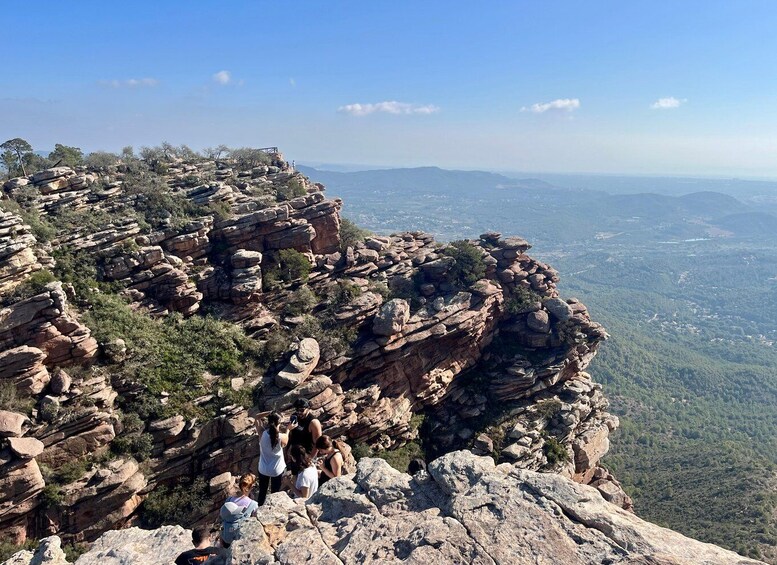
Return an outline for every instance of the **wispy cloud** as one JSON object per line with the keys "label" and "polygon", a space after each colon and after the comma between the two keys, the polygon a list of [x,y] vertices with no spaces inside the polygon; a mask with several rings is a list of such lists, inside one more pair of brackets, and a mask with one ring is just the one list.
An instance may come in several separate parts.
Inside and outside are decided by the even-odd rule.
{"label": "wispy cloud", "polygon": [[680,99],[673,97],[667,97],[665,98],[660,98],[650,106],[653,109],[673,109],[677,108],[683,104],[687,102],[687,99]]}
{"label": "wispy cloud", "polygon": [[292,88],[296,87],[296,80],[292,77],[290,78],[289,79],[289,83]]}
{"label": "wispy cloud", "polygon": [[580,103],[579,99],[576,98],[572,99],[557,99],[549,102],[541,103],[535,103],[528,107],[522,107],[521,112],[543,113],[550,111],[562,111],[571,112],[578,109],[580,107]]}
{"label": "wispy cloud", "polygon": [[147,77],[136,79],[134,78],[121,80],[117,79],[107,80],[101,80],[97,82],[103,86],[113,88],[129,88],[152,87],[156,86],[159,82],[158,79]]}
{"label": "wispy cloud", "polygon": [[338,112],[360,117],[376,113],[386,113],[396,115],[429,115],[440,111],[440,108],[434,105],[422,105],[392,101],[386,101],[382,102],[362,104],[358,103],[350,104],[339,107]]}
{"label": "wispy cloud", "polygon": [[212,75],[212,80],[217,83],[223,85],[227,85],[232,81],[232,77],[230,71],[226,70],[222,70]]}

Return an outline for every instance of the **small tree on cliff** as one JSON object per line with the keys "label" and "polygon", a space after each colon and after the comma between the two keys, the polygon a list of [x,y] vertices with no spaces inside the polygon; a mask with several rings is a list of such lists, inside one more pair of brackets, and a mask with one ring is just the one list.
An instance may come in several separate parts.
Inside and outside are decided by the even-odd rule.
{"label": "small tree on cliff", "polygon": [[448,282],[453,285],[460,288],[465,288],[470,286],[485,276],[486,270],[486,265],[484,261],[482,252],[477,247],[465,240],[459,240],[451,243],[448,247],[443,250],[444,254],[455,259],[455,263],[450,269],[448,273]]}
{"label": "small tree on cliff", "polygon": [[[28,155],[32,154],[33,148],[26,140],[19,138],[14,138],[1,143],[0,148],[11,155],[3,154],[3,160],[6,167],[8,167],[10,176],[14,176],[13,173],[20,171],[25,177],[27,174],[25,163],[25,159]],[[8,157],[14,156],[16,171],[12,170],[10,166]]]}

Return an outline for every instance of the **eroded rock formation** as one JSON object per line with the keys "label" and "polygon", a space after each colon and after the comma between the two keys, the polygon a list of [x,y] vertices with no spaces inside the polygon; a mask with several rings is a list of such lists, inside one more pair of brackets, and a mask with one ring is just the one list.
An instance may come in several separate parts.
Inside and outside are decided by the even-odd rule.
{"label": "eroded rock formation", "polygon": [[[471,446],[522,469],[551,471],[597,487],[602,495],[628,509],[630,502],[614,478],[597,464],[608,448],[608,435],[617,426],[600,388],[585,370],[606,334],[579,301],[557,295],[558,272],[527,254],[528,241],[490,233],[468,243],[484,267],[474,282],[453,280],[458,261],[428,234],[412,232],[341,243],[339,200],[332,200],[275,154],[271,164],[240,171],[225,161],[170,162],[164,171],[151,176],[187,205],[198,206],[195,216],[175,222],[166,216],[151,225],[128,213],[158,195],[126,186],[133,174],[128,166],[102,171],[54,169],[5,183],[7,194],[30,193],[42,220],[58,218],[68,209],[111,219],[98,225],[61,228],[49,243],[39,242],[17,214],[0,216],[0,284],[7,295],[52,261],[47,253],[85,254],[94,260],[95,277],[104,285],[77,292],[116,292],[128,300],[132,309],[160,319],[198,316],[203,311],[238,325],[242,332],[264,345],[280,334],[294,339],[265,373],[231,378],[230,392],[253,391],[249,406],[220,402],[225,393],[215,385],[220,375],[196,375],[207,385],[189,401],[212,416],[207,418],[172,416],[137,422],[131,436],[119,408],[151,387],[113,375],[123,363],[141,363],[143,354],[117,339],[98,344],[78,311],[75,288],[56,281],[0,309],[0,383],[24,400],[0,416],[0,448],[0,531],[15,542],[57,533],[69,540],[93,540],[108,529],[136,524],[142,501],[158,488],[203,477],[213,501],[193,521],[212,520],[227,486],[224,476],[256,469],[257,435],[255,420],[259,413],[276,408],[288,415],[296,398],[308,397],[326,432],[375,449],[390,449],[421,438],[431,455]],[[306,284],[292,276],[268,283],[268,274],[278,279],[278,252],[294,249],[310,269]],[[148,460],[141,465],[115,447],[127,438],[147,441]],[[68,463],[80,459],[91,463],[79,476],[62,478]],[[169,393],[154,389],[155,401],[164,405]],[[445,523],[452,535],[460,526]],[[299,298],[304,285],[307,303]]]}

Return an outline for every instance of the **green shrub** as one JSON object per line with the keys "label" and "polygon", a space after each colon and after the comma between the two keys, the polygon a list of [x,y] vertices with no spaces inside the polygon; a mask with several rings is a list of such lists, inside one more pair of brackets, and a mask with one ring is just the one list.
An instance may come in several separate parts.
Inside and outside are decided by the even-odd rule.
{"label": "green shrub", "polygon": [[295,178],[285,185],[281,185],[277,189],[276,197],[278,201],[285,201],[306,195],[307,191],[301,181]]}
{"label": "green shrub", "polygon": [[515,315],[532,305],[542,301],[542,296],[534,291],[530,289],[518,286],[510,294],[505,303],[505,310],[511,315]]}
{"label": "green shrub", "polygon": [[54,473],[54,482],[64,485],[69,484],[83,477],[90,467],[90,463],[84,459],[73,459],[60,466]]}
{"label": "green shrub", "polygon": [[61,491],[61,485],[54,483],[46,484],[41,492],[41,503],[44,508],[56,508],[61,506],[64,501],[64,497]]}
{"label": "green shrub", "polygon": [[218,223],[229,219],[234,216],[231,205],[227,202],[223,201],[211,202],[207,205],[207,212],[211,214],[214,218],[214,222]]}
{"label": "green shrub", "polygon": [[306,285],[304,285],[292,293],[288,301],[284,307],[283,313],[288,316],[297,316],[309,312],[320,302],[316,294]]}
{"label": "green shrub", "polygon": [[[193,219],[207,214],[209,210],[198,206],[180,193],[174,193],[170,191],[164,179],[157,175],[143,171],[125,175],[123,189],[126,194],[137,196],[134,208],[149,226],[156,228],[168,222],[173,227],[180,227]],[[167,167],[161,163],[157,167]]]}
{"label": "green shrub", "polygon": [[38,242],[46,242],[51,240],[56,234],[56,229],[52,224],[41,218],[40,214],[34,206],[38,194],[35,188],[32,195],[22,192],[23,189],[16,192],[13,199],[0,201],[0,206],[6,211],[17,215],[21,217],[23,222],[29,226],[32,233],[36,238]]}
{"label": "green shrub", "polygon": [[36,548],[38,544],[37,540],[28,539],[23,544],[19,545],[14,544],[8,541],[0,541],[0,562],[4,562],[10,559],[11,556],[18,552],[26,550],[28,551],[32,551]]}
{"label": "green shrub", "polygon": [[134,433],[126,435],[122,434],[114,439],[111,443],[111,450],[118,455],[128,455],[133,457],[138,461],[143,461],[151,457],[153,446],[153,437],[147,433]]}
{"label": "green shrub", "polygon": [[[139,382],[147,387],[148,393],[133,399],[130,408],[140,415],[171,415],[179,413],[185,416],[202,415],[199,408],[191,404],[190,400],[204,393],[202,375],[206,372],[226,377],[238,376],[247,373],[259,359],[260,348],[257,342],[246,336],[238,326],[217,320],[211,317],[193,316],[184,320],[180,315],[172,315],[161,321],[155,320],[139,312],[134,311],[118,296],[107,294],[96,294],[90,298],[90,309],[84,316],[84,321],[92,330],[94,336],[102,343],[118,338],[124,339],[128,349],[129,358],[114,369],[131,382]],[[156,408],[158,395],[164,391],[171,395],[165,408]]]}
{"label": "green shrub", "polygon": [[89,545],[85,543],[74,542],[62,546],[66,558],[69,563],[74,563],[82,554],[86,553],[89,549]]}
{"label": "green shrub", "polygon": [[346,305],[362,294],[362,291],[360,286],[348,280],[337,281],[337,284],[330,287],[332,291],[327,297],[328,304],[333,307],[338,307]]}
{"label": "green shrub", "polygon": [[560,463],[569,461],[569,454],[561,443],[554,437],[547,435],[546,434],[543,446],[543,450],[548,462],[548,468],[554,467]]}
{"label": "green shrub", "polygon": [[0,409],[5,410],[28,414],[29,415],[35,404],[35,400],[30,396],[19,392],[13,382],[2,380],[0,383]]}
{"label": "green shrub", "polygon": [[410,461],[416,458],[426,459],[424,450],[419,441],[413,441],[395,449],[378,451],[373,454],[384,460],[397,470],[402,472],[406,472]]}
{"label": "green shrub", "polygon": [[260,360],[263,366],[269,366],[275,363],[287,353],[291,346],[291,337],[284,329],[277,329],[269,334],[261,349]]}
{"label": "green shrub", "polygon": [[367,236],[371,235],[370,231],[360,227],[350,220],[346,218],[341,218],[339,234],[340,236],[340,251],[345,252],[348,247],[353,247],[358,243],[363,242]]}
{"label": "green shrub", "polygon": [[205,508],[209,507],[210,501],[207,484],[202,477],[198,477],[193,483],[185,484],[180,484],[171,489],[165,486],[160,486],[149,494],[140,507],[140,517],[142,525],[148,529],[155,529],[163,525],[181,525],[188,526],[203,513]]}
{"label": "green shrub", "polygon": [[539,417],[545,420],[550,420],[558,414],[559,414],[562,408],[562,404],[561,401],[555,398],[541,400],[534,405],[535,414]]}
{"label": "green shrub", "polygon": [[0,304],[6,306],[26,299],[39,294],[43,292],[46,285],[57,280],[50,271],[44,269],[35,272],[26,279],[20,284],[15,287],[12,292],[1,299]]}
{"label": "green shrub", "polygon": [[307,257],[303,254],[293,249],[284,249],[279,252],[279,259],[280,265],[279,269],[281,279],[286,282],[296,281],[307,282],[308,277],[311,270],[311,265]]}
{"label": "green shrub", "polygon": [[579,331],[579,326],[574,320],[570,319],[556,324],[554,329],[561,342],[570,346],[575,346],[585,342],[586,338],[585,334]]}
{"label": "green shrub", "polygon": [[444,255],[455,258],[455,262],[448,272],[447,277],[447,282],[458,288],[467,288],[485,276],[486,268],[482,253],[479,248],[465,240],[460,240],[453,242],[442,251]]}

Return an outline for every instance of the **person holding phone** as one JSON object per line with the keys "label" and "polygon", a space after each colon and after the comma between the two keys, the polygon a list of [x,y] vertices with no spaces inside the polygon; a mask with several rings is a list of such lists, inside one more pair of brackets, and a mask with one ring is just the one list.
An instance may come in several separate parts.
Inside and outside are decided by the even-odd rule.
{"label": "person holding phone", "polygon": [[276,412],[272,412],[267,418],[267,425],[260,438],[260,455],[258,467],[258,476],[259,492],[257,500],[260,507],[264,504],[268,491],[274,493],[281,489],[282,476],[287,467],[284,457],[284,449],[288,443],[289,438],[287,433],[283,433],[280,428],[280,415]]}
{"label": "person holding phone", "polygon": [[310,400],[300,397],[294,403],[294,413],[291,417],[290,422],[291,428],[288,441],[289,449],[295,445],[301,445],[312,457],[316,457],[316,442],[322,434],[322,427],[320,422],[313,414],[310,408]]}

